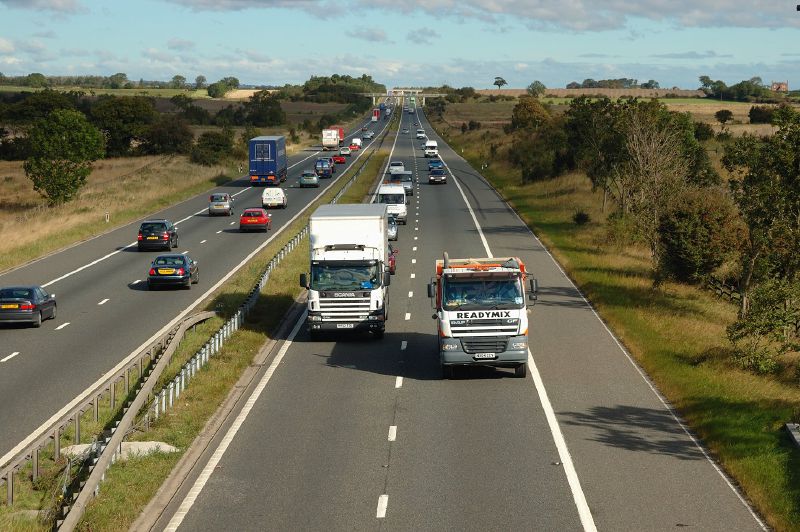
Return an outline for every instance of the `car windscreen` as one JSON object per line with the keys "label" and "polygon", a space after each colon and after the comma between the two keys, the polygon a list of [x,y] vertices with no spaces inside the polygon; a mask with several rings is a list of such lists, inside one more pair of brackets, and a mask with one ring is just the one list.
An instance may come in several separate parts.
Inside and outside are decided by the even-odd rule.
{"label": "car windscreen", "polygon": [[523,294],[519,278],[495,279],[476,279],[446,279],[443,286],[443,306],[445,310],[496,309],[514,309],[521,308],[523,304]]}
{"label": "car windscreen", "polygon": [[143,223],[140,228],[141,231],[150,232],[162,232],[166,231],[166,225],[162,223]]}
{"label": "car windscreen", "polygon": [[379,287],[381,281],[377,263],[370,264],[362,263],[336,262],[332,263],[312,263],[311,270],[311,289],[320,291],[335,290],[360,290]]}
{"label": "car windscreen", "polygon": [[245,211],[242,215],[242,216],[247,217],[257,217],[255,218],[262,216],[262,214],[260,212],[256,211]]}
{"label": "car windscreen", "polygon": [[33,291],[28,289],[20,288],[5,288],[0,290],[0,299],[29,299],[33,298]]}
{"label": "car windscreen", "polygon": [[405,204],[405,196],[404,192],[399,194],[379,194],[380,203],[387,204]]}

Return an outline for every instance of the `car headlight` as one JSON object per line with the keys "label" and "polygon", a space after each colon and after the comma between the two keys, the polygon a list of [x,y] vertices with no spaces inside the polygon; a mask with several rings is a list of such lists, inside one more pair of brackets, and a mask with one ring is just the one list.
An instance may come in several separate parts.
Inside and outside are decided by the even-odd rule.
{"label": "car headlight", "polygon": [[322,321],[322,316],[320,315],[309,315],[308,318],[309,321]]}

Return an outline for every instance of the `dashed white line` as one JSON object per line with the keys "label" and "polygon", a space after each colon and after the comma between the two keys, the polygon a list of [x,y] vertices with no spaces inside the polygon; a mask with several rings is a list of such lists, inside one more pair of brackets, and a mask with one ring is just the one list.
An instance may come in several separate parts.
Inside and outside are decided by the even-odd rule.
{"label": "dashed white line", "polygon": [[408,297],[411,298],[413,297],[413,291],[409,291],[408,293]]}
{"label": "dashed white line", "polygon": [[189,251],[187,250],[185,251],[184,251],[180,254],[185,255],[189,253]]}
{"label": "dashed white line", "polygon": [[416,259],[412,259],[411,262],[412,264],[416,264]]}
{"label": "dashed white line", "polygon": [[222,230],[220,230],[215,233],[218,234],[222,233]]}
{"label": "dashed white line", "polygon": [[415,277],[415,273],[411,273],[410,276],[410,278],[414,279]]}
{"label": "dashed white line", "polygon": [[134,285],[143,282],[139,279],[133,281],[132,280],[131,285]]}
{"label": "dashed white line", "polygon": [[412,249],[412,251],[417,251],[417,246],[414,246]]}
{"label": "dashed white line", "polygon": [[207,242],[207,240],[203,240],[199,243],[203,244]]}
{"label": "dashed white line", "polygon": [[388,494],[383,494],[379,496],[378,504],[376,514],[376,518],[385,518],[386,513],[388,505]]}
{"label": "dashed white line", "polygon": [[8,361],[20,354],[20,352],[14,352],[2,359],[0,359],[0,363],[1,361],[3,363]]}
{"label": "dashed white line", "polygon": [[233,225],[237,222],[230,222],[229,226],[230,225]]}
{"label": "dashed white line", "polygon": [[410,313],[406,313],[405,315],[405,319],[406,321],[410,320],[411,315]]}
{"label": "dashed white line", "polygon": [[60,330],[66,327],[70,324],[70,322],[66,322],[62,324],[55,328],[56,332],[58,330]]}
{"label": "dashed white line", "polygon": [[389,426],[388,441],[392,442],[396,441],[397,431],[397,426]]}
{"label": "dashed white line", "polygon": [[417,227],[414,228],[416,232],[417,231],[420,229]]}
{"label": "dashed white line", "polygon": [[397,376],[395,382],[395,388],[397,389],[402,387],[403,381],[403,377],[401,376]]}
{"label": "dashed white line", "polygon": [[109,300],[110,299],[106,298],[97,303],[99,304],[97,305],[103,305],[109,301]]}
{"label": "dashed white line", "polygon": [[401,341],[401,350],[405,350],[407,347],[407,341],[403,340],[405,341]]}

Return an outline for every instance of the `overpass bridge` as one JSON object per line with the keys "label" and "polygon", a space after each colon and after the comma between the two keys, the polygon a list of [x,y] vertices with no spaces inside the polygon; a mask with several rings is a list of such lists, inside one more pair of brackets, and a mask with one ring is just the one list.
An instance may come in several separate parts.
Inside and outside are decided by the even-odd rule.
{"label": "overpass bridge", "polygon": [[436,93],[426,92],[422,89],[406,88],[394,88],[386,90],[386,93],[361,93],[361,95],[371,97],[374,105],[376,105],[380,99],[387,98],[400,98],[413,96],[420,99],[420,105],[425,106],[425,98],[444,97],[447,95],[443,93]]}

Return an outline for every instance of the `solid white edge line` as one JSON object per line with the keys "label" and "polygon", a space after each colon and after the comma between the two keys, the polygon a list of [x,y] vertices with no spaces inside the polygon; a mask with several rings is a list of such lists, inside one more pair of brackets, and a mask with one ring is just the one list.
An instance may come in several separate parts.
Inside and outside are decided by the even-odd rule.
{"label": "solid white edge line", "polygon": [[176,531],[195,502],[231,443],[269,382],[303,324],[308,311],[304,311],[301,315],[284,343],[256,387],[253,391],[216,449],[202,470],[199,476],[164,530],[169,531]]}
{"label": "solid white edge line", "polygon": [[222,233],[222,230],[218,230],[220,231],[216,231],[216,234],[218,234]]}
{"label": "solid white edge line", "polygon": [[3,363],[8,361],[20,354],[20,352],[16,351],[14,352],[0,360],[0,363]]}
{"label": "solid white edge line", "polygon": [[387,510],[388,504],[388,494],[382,494],[379,498],[376,513],[376,518],[380,519],[385,518]]}
{"label": "solid white edge line", "polygon": [[109,301],[109,300],[110,299],[106,298],[97,303],[99,304],[97,305],[103,305]]}
{"label": "solid white edge line", "polygon": [[393,425],[389,427],[388,438],[387,438],[389,442],[393,442],[396,441],[397,431],[397,425]]}
{"label": "solid white edge line", "polygon": [[401,376],[397,376],[395,382],[395,388],[401,388],[403,383],[403,377]]}
{"label": "solid white edge line", "polygon": [[566,476],[575,502],[584,531],[593,532],[597,530],[589,507],[584,494],[567,445],[546,391],[543,381],[530,351],[528,349],[528,365],[544,412]]}
{"label": "solid white edge line", "polygon": [[[155,333],[113,368],[104,374],[97,380],[45,422],[37,428],[15,447],[0,458],[0,464],[5,463],[19,453],[35,439],[40,436],[43,429],[51,425],[88,396],[87,390],[91,390],[109,378],[115,373],[119,373],[125,365],[131,361],[141,351],[181,320],[244,266],[250,263],[250,260],[265,248],[298,218],[304,213],[313,202],[309,204],[285,222],[279,231],[263,242],[225,275],[172,320]],[[331,185],[335,184],[341,176],[331,182]],[[130,284],[136,284],[143,281],[137,280]],[[385,124],[380,133],[389,125]],[[361,156],[362,151],[356,159]]]}
{"label": "solid white edge line", "polygon": [[[528,351],[528,364],[531,370],[535,387],[543,409],[567,479],[584,531],[589,532],[596,532],[596,527],[589,507],[584,494],[567,445],[562,433],[542,380],[529,349]],[[453,179],[471,215],[488,257],[492,259],[493,255],[480,225],[468,200],[462,188],[452,172],[442,158],[443,163]]]}
{"label": "solid white edge line", "polygon": [[68,326],[71,322],[66,322],[53,329],[57,331],[62,329]]}

